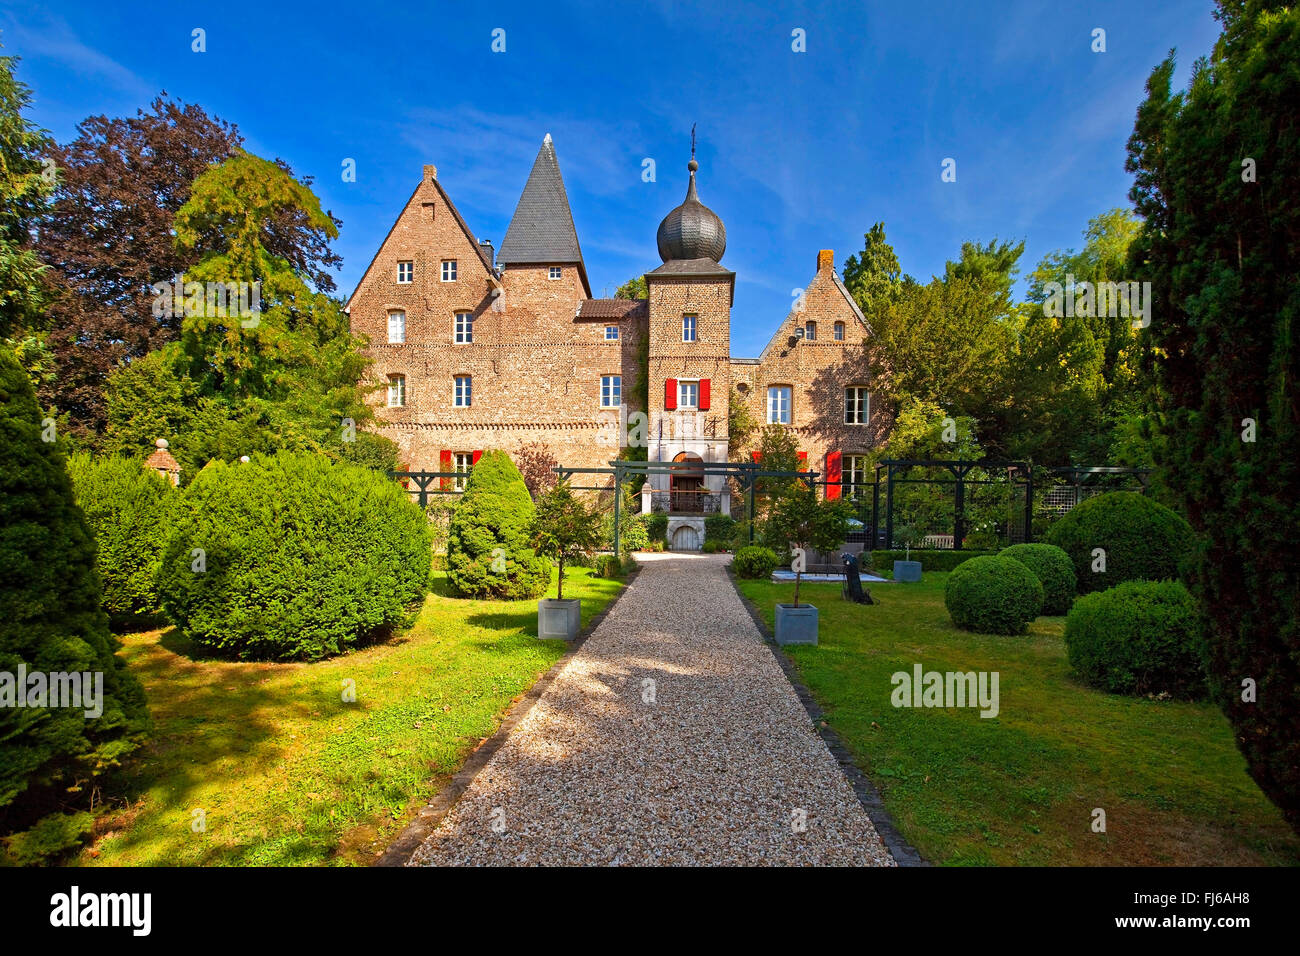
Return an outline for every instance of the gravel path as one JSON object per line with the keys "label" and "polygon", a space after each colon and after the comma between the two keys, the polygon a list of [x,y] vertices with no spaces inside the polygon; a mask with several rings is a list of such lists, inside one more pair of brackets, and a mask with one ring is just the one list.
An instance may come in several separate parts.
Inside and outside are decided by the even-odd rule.
{"label": "gravel path", "polygon": [[732,864],[894,865],[871,822],[726,576],[727,555],[638,555],[644,566],[614,607],[506,739],[407,865]]}

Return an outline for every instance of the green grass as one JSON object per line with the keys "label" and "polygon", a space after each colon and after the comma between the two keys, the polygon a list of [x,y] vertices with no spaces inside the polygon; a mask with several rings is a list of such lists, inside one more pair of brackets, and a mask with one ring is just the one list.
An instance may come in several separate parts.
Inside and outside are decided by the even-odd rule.
{"label": "green grass", "polygon": [[[234,663],[201,659],[176,631],[156,631],[124,636],[124,655],[145,686],[156,725],[150,746],[107,791],[127,794],[98,819],[95,841],[74,861],[81,865],[339,865],[369,863],[499,724],[504,711],[564,653],[565,642],[536,639],[536,602],[471,601],[451,597],[442,574],[434,574],[434,587],[413,627],[385,643],[313,665]],[[565,597],[581,597],[584,625],[616,596],[623,584],[577,568],[566,573]],[[342,702],[343,681],[355,681],[356,703]],[[206,812],[206,832],[191,831],[195,809]]]}
{"label": "green grass", "polygon": [[[942,601],[946,574],[930,572],[920,584],[871,586],[879,605],[859,606],[841,600],[838,584],[804,584],[800,597],[820,608],[820,645],[786,649],[802,677],[864,772],[880,788],[886,806],[903,835],[931,862],[954,865],[1192,865],[1295,864],[1300,861],[1300,842],[1247,774],[1227,721],[1213,705],[1122,697],[1091,690],[1072,677],[1063,642],[1064,618],[1038,618],[1027,635],[1009,637],[972,634],[953,628]],[[918,663],[928,671],[997,671],[1000,675],[1000,714],[982,719],[976,709],[893,708],[891,675]],[[738,585],[771,626],[775,603],[792,601],[793,584],[741,580]],[[1092,833],[1094,807],[1106,812],[1106,833]]]}

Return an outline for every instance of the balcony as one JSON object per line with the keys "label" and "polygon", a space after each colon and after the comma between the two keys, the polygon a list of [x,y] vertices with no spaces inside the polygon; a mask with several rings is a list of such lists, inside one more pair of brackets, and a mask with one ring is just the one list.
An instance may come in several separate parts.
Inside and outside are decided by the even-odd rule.
{"label": "balcony", "polygon": [[721,509],[721,495],[705,490],[678,490],[674,491],[651,491],[651,511],[679,515],[698,515],[719,513]]}

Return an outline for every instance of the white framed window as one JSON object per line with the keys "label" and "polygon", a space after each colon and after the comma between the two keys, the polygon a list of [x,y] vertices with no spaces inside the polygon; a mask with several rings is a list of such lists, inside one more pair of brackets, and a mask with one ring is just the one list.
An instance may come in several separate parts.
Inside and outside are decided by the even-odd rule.
{"label": "white framed window", "polygon": [[805,340],[810,341],[816,341],[816,322],[811,320],[805,322],[804,331],[805,329]]}
{"label": "white framed window", "polygon": [[406,323],[406,315],[404,311],[390,311],[388,315],[388,344],[401,344],[405,343]]}
{"label": "white framed window", "polygon": [[410,284],[413,280],[413,261],[399,261],[397,264],[397,282],[400,284]]}
{"label": "white framed window", "polygon": [[833,339],[836,341],[844,341],[845,327],[843,322],[838,321],[834,323],[833,330]]}
{"label": "white framed window", "polygon": [[693,342],[697,341],[696,334],[697,316],[694,314],[683,314],[682,333],[682,342]]}
{"label": "white framed window", "polygon": [[389,374],[388,379],[388,407],[403,407],[406,403],[406,383],[405,376],[401,374]]}
{"label": "white framed window", "polygon": [[600,404],[602,408],[617,408],[621,403],[621,376],[617,375],[601,376],[601,391]]}
{"label": "white framed window", "polygon": [[456,312],[454,318],[454,336],[453,340],[455,344],[462,344],[473,343],[473,314],[468,312]]}
{"label": "white framed window", "polygon": [[458,270],[457,260],[442,260],[441,265],[441,282],[453,282],[457,280]]}
{"label": "white framed window", "polygon": [[558,266],[552,266],[548,268],[548,279],[553,280],[558,280],[562,278],[562,268]]}
{"label": "white framed window", "polygon": [[471,376],[466,375],[462,376],[455,376],[454,381],[454,407],[470,407],[472,403],[472,383]]}
{"label": "white framed window", "polygon": [[851,386],[845,388],[845,412],[844,423],[852,425],[867,425],[869,420],[869,394],[867,388],[862,386]]}
{"label": "white framed window", "polygon": [[467,483],[469,473],[473,466],[473,453],[459,452],[453,454],[453,471],[466,477],[453,478],[454,491],[463,492]]}
{"label": "white framed window", "polygon": [[610,341],[619,339],[619,327],[615,325],[613,326],[605,326],[605,340]]}
{"label": "white framed window", "polygon": [[699,381],[679,380],[678,385],[678,409],[694,409],[698,408],[699,392]]}
{"label": "white framed window", "polygon": [[787,425],[791,423],[791,396],[792,390],[790,386],[769,386],[767,400],[767,423]]}
{"label": "white framed window", "polygon": [[842,472],[841,476],[843,492],[843,496],[847,498],[858,498],[869,492],[871,480],[868,476],[869,469],[867,456],[861,455],[844,455],[842,462]]}

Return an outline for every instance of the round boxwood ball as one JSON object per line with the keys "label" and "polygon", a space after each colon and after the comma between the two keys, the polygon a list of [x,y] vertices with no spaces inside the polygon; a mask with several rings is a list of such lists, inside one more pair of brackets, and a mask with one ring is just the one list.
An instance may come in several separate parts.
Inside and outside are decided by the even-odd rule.
{"label": "round boxwood ball", "polygon": [[1021,562],[1009,557],[983,556],[966,561],[951,572],[945,587],[945,604],[955,625],[963,629],[990,634],[1017,634],[1026,632],[1028,623],[1038,615],[1044,596],[1043,586],[1033,572]]}
{"label": "round boxwood ball", "polygon": [[999,556],[1011,558],[1020,562],[1030,569],[1043,585],[1044,597],[1040,614],[1056,616],[1066,614],[1073,603],[1077,582],[1074,566],[1068,554],[1060,548],[1050,544],[1036,543],[1013,545],[999,552]]}
{"label": "round boxwood ball", "polygon": [[1086,500],[1067,513],[1049,529],[1044,541],[1065,549],[1074,564],[1080,594],[1103,590],[1127,580],[1153,580],[1174,579],[1179,576],[1180,563],[1188,556],[1193,544],[1193,533],[1189,524],[1172,510],[1141,494],[1134,492],[1112,492]]}
{"label": "round boxwood ball", "polygon": [[1178,699],[1200,699],[1208,694],[1197,610],[1194,600],[1182,584],[1174,581],[1156,582],[1126,582],[1114,588],[1080,597],[1066,618],[1065,638],[1069,661],[1082,680],[1110,693],[1141,695],[1167,694]]}

